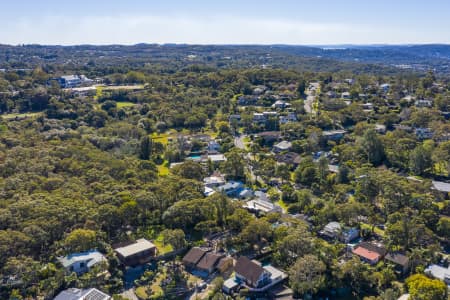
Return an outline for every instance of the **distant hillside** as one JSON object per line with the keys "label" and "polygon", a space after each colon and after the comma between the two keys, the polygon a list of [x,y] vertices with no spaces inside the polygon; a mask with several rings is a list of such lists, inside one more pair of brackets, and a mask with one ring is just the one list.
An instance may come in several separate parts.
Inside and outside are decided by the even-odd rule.
{"label": "distant hillside", "polygon": [[18,46],[0,45],[0,68],[32,68],[39,65],[58,64],[67,66],[82,67],[88,66],[117,67],[123,65],[140,67],[146,64],[157,64],[166,69],[176,69],[196,64],[219,68],[236,68],[265,67],[288,68],[300,71],[326,72],[347,71],[358,73],[382,73],[386,74],[407,71],[424,72],[432,69],[437,73],[450,74],[450,45],[374,46],[360,46],[354,45],[313,47],[303,46],[273,45],[262,46],[258,45],[195,45],[173,44],[160,45],[152,44],[138,44],[132,46],[116,45],[100,46],[90,45],[68,46],[52,46],[32,45]]}
{"label": "distant hillside", "polygon": [[355,46],[353,45],[315,47],[289,46],[280,45],[273,48],[286,53],[302,56],[311,56],[335,59],[343,61],[349,61],[367,63],[373,63],[394,66],[421,71],[424,71],[432,69],[439,73],[450,73],[450,45],[436,45],[374,46]]}

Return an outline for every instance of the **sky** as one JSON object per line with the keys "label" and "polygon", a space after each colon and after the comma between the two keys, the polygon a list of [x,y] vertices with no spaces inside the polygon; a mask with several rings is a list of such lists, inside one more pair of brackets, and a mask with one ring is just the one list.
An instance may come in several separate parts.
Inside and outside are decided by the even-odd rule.
{"label": "sky", "polygon": [[59,45],[92,44],[183,43],[196,44],[282,44],[305,45],[372,44],[399,44],[450,43],[450,0],[266,0],[208,0],[77,0],[73,1],[37,0],[0,0],[0,44],[44,44]]}

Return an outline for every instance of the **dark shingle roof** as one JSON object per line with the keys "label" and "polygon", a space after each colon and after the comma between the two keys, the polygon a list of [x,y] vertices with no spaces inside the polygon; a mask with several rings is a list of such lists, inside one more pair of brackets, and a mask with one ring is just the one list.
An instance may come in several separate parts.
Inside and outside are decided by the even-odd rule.
{"label": "dark shingle roof", "polygon": [[206,253],[197,264],[196,267],[203,270],[208,270],[213,267],[219,261],[222,256],[222,255],[214,253]]}
{"label": "dark shingle roof", "polygon": [[394,252],[396,253],[388,253],[385,258],[387,260],[396,264],[404,266],[407,266],[409,262],[409,258],[406,256],[400,253]]}
{"label": "dark shingle roof", "polygon": [[183,263],[192,264],[197,264],[207,251],[198,247],[194,247],[190,249],[190,250],[183,258]]}
{"label": "dark shingle roof", "polygon": [[244,256],[241,256],[237,261],[235,268],[235,272],[244,277],[251,283],[254,284],[257,282],[264,270],[261,266]]}

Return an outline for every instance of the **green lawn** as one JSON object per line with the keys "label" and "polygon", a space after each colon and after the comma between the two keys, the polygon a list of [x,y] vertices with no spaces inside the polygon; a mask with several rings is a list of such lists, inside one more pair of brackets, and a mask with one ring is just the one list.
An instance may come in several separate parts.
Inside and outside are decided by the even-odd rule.
{"label": "green lawn", "polygon": [[275,203],[280,206],[283,210],[283,212],[287,212],[288,208],[288,206],[280,197],[280,200]]}
{"label": "green lawn", "polygon": [[169,244],[164,245],[163,241],[163,237],[160,233],[157,238],[153,240],[153,242],[157,248],[158,250],[158,255],[163,255],[172,251],[173,251],[173,247]]}
{"label": "green lawn", "polygon": [[106,86],[102,87],[104,91],[121,90],[139,90],[144,89],[144,85],[119,85],[115,86]]}
{"label": "green lawn", "polygon": [[146,291],[147,288],[145,286],[141,286],[137,288],[136,288],[135,292],[136,296],[140,299],[148,299],[149,296],[148,295]]}
{"label": "green lawn", "polygon": [[129,102],[117,102],[117,108],[131,107],[135,105],[135,103]]}
{"label": "green lawn", "polygon": [[101,97],[103,93],[103,88],[105,87],[101,86],[97,86],[96,89],[96,95],[94,96],[94,100],[98,101],[96,100],[99,100],[97,99]]}
{"label": "green lawn", "polygon": [[167,145],[169,137],[171,137],[170,133],[165,133],[161,134],[153,133],[151,137],[153,141],[162,143],[163,145]]}
{"label": "green lawn", "polygon": [[161,165],[157,165],[158,173],[161,176],[165,176],[169,175],[169,168],[163,164]]}
{"label": "green lawn", "polygon": [[[377,234],[381,236],[384,236],[385,234],[384,230],[381,229],[375,226],[374,231]],[[372,229],[372,225],[365,223],[361,223],[361,229],[373,230]]]}
{"label": "green lawn", "polygon": [[14,114],[10,114],[0,115],[0,117],[4,118],[6,120],[10,120],[16,118],[16,117],[21,118],[29,118],[36,117],[42,115],[42,112],[37,112],[33,113],[28,113]]}

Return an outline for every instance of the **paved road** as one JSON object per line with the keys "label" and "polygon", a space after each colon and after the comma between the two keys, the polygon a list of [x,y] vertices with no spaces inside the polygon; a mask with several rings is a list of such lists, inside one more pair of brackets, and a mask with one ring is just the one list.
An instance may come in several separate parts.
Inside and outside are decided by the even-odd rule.
{"label": "paved road", "polygon": [[315,96],[309,95],[308,95],[304,103],[304,107],[306,112],[310,114],[311,114],[313,110],[312,107],[313,103],[315,99]]}
{"label": "paved road", "polygon": [[315,102],[316,96],[314,95],[314,91],[318,89],[320,86],[321,85],[317,82],[313,82],[315,83],[310,83],[311,88],[310,90],[309,86],[305,92],[307,96],[307,97],[304,103],[304,107],[306,112],[312,114],[310,113],[314,113],[313,106],[314,100]]}

